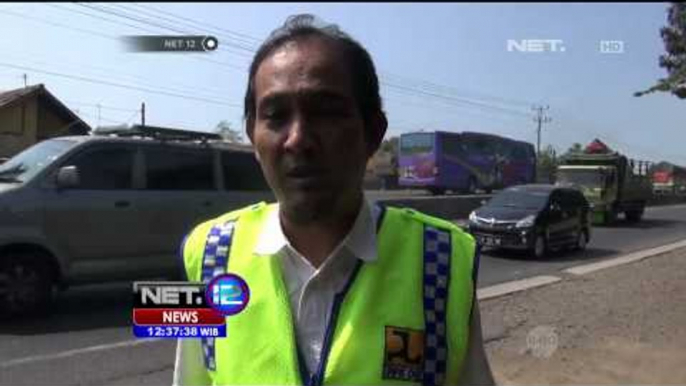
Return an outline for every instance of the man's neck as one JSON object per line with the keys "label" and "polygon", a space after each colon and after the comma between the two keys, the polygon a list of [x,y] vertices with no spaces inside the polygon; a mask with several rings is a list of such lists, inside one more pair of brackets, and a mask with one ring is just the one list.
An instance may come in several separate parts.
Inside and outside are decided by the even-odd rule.
{"label": "man's neck", "polygon": [[347,206],[346,210],[340,212],[335,215],[305,224],[299,224],[290,220],[280,211],[280,220],[284,234],[288,239],[295,249],[307,259],[313,267],[319,268],[335,248],[340,244],[350,231],[362,207],[363,201],[363,197],[361,194],[357,199]]}

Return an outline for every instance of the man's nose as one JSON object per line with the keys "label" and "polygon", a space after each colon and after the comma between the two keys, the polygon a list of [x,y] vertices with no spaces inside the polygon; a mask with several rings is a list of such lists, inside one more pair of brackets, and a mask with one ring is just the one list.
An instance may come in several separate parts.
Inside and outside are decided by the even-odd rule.
{"label": "man's nose", "polygon": [[301,115],[297,115],[290,123],[287,133],[287,137],[283,147],[288,151],[295,152],[301,152],[309,150],[314,147],[315,143],[314,134],[311,127],[309,125],[306,118]]}

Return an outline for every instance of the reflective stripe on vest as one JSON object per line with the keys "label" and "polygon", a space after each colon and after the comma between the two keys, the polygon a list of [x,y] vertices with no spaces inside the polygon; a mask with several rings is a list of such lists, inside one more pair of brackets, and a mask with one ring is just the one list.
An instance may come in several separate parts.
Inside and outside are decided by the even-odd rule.
{"label": "reflective stripe on vest", "polygon": [[[207,238],[202,264],[202,282],[207,285],[213,278],[227,272],[228,262],[228,258],[231,244],[235,221],[230,221],[226,223],[214,226],[210,231]],[[216,370],[215,353],[215,338],[211,337],[202,337],[201,343],[203,351],[205,366],[210,370]]]}
{"label": "reflective stripe on vest", "polygon": [[448,293],[448,286],[450,275],[450,258],[452,250],[449,232],[426,226],[424,230],[424,303],[425,327],[425,339],[423,385],[443,385],[445,378],[447,354],[446,331],[446,308]]}

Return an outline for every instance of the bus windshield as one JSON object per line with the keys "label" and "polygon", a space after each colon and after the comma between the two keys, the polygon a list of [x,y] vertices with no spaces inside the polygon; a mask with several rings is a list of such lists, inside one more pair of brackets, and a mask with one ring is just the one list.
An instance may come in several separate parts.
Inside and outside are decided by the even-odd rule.
{"label": "bus windshield", "polygon": [[76,141],[60,139],[53,139],[44,141],[26,149],[1,165],[0,166],[0,182],[7,182],[22,183],[27,181],[37,174],[61,155],[70,149],[77,143]]}
{"label": "bus windshield", "polygon": [[432,152],[434,148],[435,138],[434,133],[413,133],[415,134],[402,135],[401,137],[400,150],[401,154],[406,155],[418,153],[427,153]]}

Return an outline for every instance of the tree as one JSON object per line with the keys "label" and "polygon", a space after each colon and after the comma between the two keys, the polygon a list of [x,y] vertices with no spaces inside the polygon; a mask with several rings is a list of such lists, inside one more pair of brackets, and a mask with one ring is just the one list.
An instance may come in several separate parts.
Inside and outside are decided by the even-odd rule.
{"label": "tree", "polygon": [[575,154],[583,153],[584,152],[584,148],[582,144],[578,143],[573,143],[571,147],[563,154],[563,157],[568,155]]}
{"label": "tree", "polygon": [[382,143],[378,152],[384,154],[391,164],[389,166],[392,174],[397,173],[398,163],[397,154],[398,156],[398,149],[399,139],[396,135],[395,137],[391,137],[382,141]]}
{"label": "tree", "polygon": [[537,178],[538,182],[550,182],[554,181],[554,173],[556,169],[558,164],[558,160],[556,155],[556,151],[552,145],[549,145],[543,149],[539,155],[537,161]]}
{"label": "tree", "polygon": [[399,139],[396,135],[395,137],[391,137],[382,141],[381,147],[381,151],[388,152],[393,154],[397,154]]}
{"label": "tree", "polygon": [[237,130],[232,129],[230,123],[225,120],[221,120],[217,125],[214,130],[226,141],[234,143],[244,143],[243,136],[241,132]]}
{"label": "tree", "polygon": [[686,98],[686,3],[673,2],[669,8],[667,14],[667,19],[668,25],[660,29],[660,34],[664,43],[666,53],[659,57],[659,66],[667,70],[668,76],[658,80],[657,84],[646,90],[634,93],[634,96],[642,96],[657,91],[670,92],[681,99]]}

